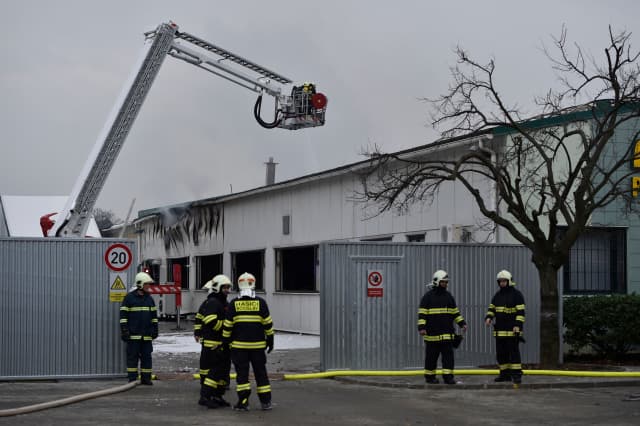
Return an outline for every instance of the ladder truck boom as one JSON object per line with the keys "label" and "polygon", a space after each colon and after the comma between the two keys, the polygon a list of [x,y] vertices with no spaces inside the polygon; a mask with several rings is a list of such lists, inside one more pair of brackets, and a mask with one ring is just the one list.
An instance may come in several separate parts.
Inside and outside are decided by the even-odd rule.
{"label": "ladder truck boom", "polygon": [[[176,24],[171,22],[161,24],[154,30],[145,34],[145,43],[139,58],[130,76],[75,183],[63,211],[59,213],[55,222],[43,216],[41,223],[44,236],[67,237],[84,237],[98,197],[132,126],[157,75],[164,60],[168,56],[184,61],[259,94],[254,107],[254,115],[259,124],[266,128],[280,128],[293,130],[324,125],[327,99],[323,94],[316,92],[314,84],[310,83],[292,87],[290,94],[283,94],[284,86],[293,84],[292,80],[233,53],[185,32],[180,32]],[[263,92],[275,98],[275,115],[272,122],[266,122],[260,117]]]}

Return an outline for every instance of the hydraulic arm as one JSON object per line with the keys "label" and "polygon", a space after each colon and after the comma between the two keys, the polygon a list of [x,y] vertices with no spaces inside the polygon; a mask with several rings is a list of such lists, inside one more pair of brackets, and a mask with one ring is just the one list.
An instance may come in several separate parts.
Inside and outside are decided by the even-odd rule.
{"label": "hydraulic arm", "polygon": [[[44,236],[71,237],[84,237],[96,202],[116,159],[166,56],[170,55],[260,94],[254,106],[255,119],[265,128],[280,128],[292,130],[324,125],[327,99],[323,94],[316,92],[314,83],[307,83],[292,87],[290,94],[282,94],[283,86],[292,84],[292,80],[190,34],[178,31],[178,26],[172,22],[160,24],[154,31],[146,33],[145,45],[134,69],[116,103],[75,184],[63,211],[59,213],[55,223],[43,215],[41,222]],[[272,122],[266,122],[260,117],[262,96],[265,92],[275,98],[275,115]]]}

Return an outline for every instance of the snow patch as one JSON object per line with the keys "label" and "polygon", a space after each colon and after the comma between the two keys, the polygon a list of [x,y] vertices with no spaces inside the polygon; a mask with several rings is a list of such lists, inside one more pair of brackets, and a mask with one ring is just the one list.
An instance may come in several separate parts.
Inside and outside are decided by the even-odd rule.
{"label": "snow patch", "polygon": [[[154,342],[154,352],[169,353],[200,353],[201,349],[201,345],[194,340],[193,335],[181,333],[170,333],[160,335]],[[275,333],[274,350],[286,350],[310,348],[320,348],[320,336],[286,333]]]}

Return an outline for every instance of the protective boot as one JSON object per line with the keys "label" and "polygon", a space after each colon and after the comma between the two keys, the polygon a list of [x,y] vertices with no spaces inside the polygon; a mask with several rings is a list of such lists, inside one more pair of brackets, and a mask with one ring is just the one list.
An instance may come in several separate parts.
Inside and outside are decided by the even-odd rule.
{"label": "protective boot", "polygon": [[494,379],[494,382],[507,382],[511,381],[511,377],[510,374],[501,372],[499,376]]}
{"label": "protective boot", "polygon": [[246,390],[242,390],[244,391],[238,392],[238,401],[233,407],[234,410],[239,411],[249,411],[249,399],[250,391]]}
{"label": "protective boot", "polygon": [[221,407],[229,407],[230,405],[230,403],[225,400],[222,396],[214,396],[210,399],[212,400]]}
{"label": "protective boot", "polygon": [[425,379],[427,384],[438,384],[439,382],[437,378],[435,378],[435,375],[425,375]]}
{"label": "protective boot", "polygon": [[454,379],[453,375],[448,374],[443,376],[443,380],[445,384],[450,385],[455,385],[456,383],[455,379]]}

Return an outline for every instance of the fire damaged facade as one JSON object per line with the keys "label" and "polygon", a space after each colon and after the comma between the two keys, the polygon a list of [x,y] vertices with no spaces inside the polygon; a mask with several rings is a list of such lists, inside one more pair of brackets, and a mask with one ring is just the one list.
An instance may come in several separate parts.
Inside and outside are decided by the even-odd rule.
{"label": "fire damaged facade", "polygon": [[[378,214],[378,207],[362,200],[362,173],[371,164],[366,160],[322,172],[276,183],[268,162],[266,185],[248,191],[141,211],[133,224],[138,244],[140,267],[146,267],[158,282],[172,282],[173,265],[182,265],[183,285],[181,314],[192,315],[207,295],[201,286],[215,274],[224,273],[235,283],[242,273],[249,272],[257,278],[256,291],[269,303],[278,330],[318,334],[320,330],[320,296],[323,281],[319,274],[319,247],[325,241],[355,242],[359,241],[474,244],[517,243],[505,229],[487,228],[487,222],[464,187],[456,181],[443,183],[435,199]],[[559,279],[565,294],[629,293],[640,291],[640,270],[632,260],[640,250],[640,222],[636,214],[629,214],[621,202],[611,204],[592,215],[590,223],[571,250],[570,260],[561,271]],[[498,128],[482,133],[444,140],[396,153],[405,158],[456,159],[469,150],[483,150],[495,154],[515,136]],[[637,142],[633,137],[637,123],[631,122],[617,130],[610,143],[610,156]],[[499,193],[494,181],[477,182],[484,200],[498,203]],[[537,119],[537,126],[560,126],[585,117],[568,114],[566,116]],[[173,296],[162,296],[160,314],[171,316],[177,313]],[[633,179],[628,186],[637,185]]]}

